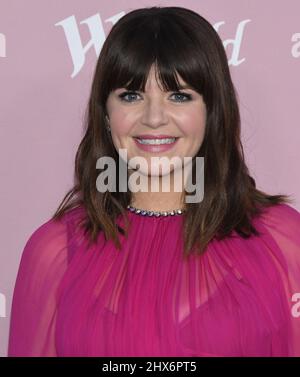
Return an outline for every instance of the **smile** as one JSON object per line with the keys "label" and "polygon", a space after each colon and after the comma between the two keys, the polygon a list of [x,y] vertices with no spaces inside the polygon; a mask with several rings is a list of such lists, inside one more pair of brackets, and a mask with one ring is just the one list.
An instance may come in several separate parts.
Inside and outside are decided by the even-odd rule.
{"label": "smile", "polygon": [[146,139],[134,138],[134,140],[139,149],[149,152],[162,152],[167,151],[173,148],[176,144],[179,138],[174,138],[154,139]]}
{"label": "smile", "polygon": [[143,139],[137,138],[137,140],[140,144],[157,145],[166,144],[170,144],[175,142],[176,138],[172,138],[158,139]]}

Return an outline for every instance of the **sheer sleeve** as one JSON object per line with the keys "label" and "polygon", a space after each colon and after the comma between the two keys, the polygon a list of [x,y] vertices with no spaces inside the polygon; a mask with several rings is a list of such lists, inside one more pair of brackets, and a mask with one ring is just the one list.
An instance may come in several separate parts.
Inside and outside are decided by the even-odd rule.
{"label": "sheer sleeve", "polygon": [[25,246],[22,254],[14,289],[11,313],[8,349],[8,356],[57,356],[55,342],[55,333],[57,294],[58,287],[62,277],[66,269],[68,260],[67,243],[67,225],[63,220],[56,221],[51,219],[42,225],[32,233]]}
{"label": "sheer sleeve", "polygon": [[281,204],[274,207],[264,218],[264,224],[270,234],[278,247],[279,253],[274,254],[274,259],[276,262],[283,283],[289,310],[290,328],[291,332],[289,335],[289,356],[300,356],[300,213],[292,207],[286,204]]}

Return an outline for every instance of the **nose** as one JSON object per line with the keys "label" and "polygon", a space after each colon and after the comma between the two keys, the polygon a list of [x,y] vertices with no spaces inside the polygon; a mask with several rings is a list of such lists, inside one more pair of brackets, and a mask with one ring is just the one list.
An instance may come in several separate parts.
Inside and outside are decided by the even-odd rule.
{"label": "nose", "polygon": [[141,118],[141,122],[142,124],[152,128],[157,128],[164,125],[168,123],[168,119],[165,107],[161,98],[158,97],[156,98],[147,99],[143,108],[143,113]]}

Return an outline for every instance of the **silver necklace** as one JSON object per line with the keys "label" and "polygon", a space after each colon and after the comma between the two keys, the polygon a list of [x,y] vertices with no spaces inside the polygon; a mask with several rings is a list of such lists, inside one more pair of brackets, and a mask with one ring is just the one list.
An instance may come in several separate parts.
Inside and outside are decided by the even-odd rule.
{"label": "silver necklace", "polygon": [[155,211],[140,209],[134,207],[130,205],[127,206],[127,207],[130,211],[143,216],[154,216],[152,217],[169,216],[180,215],[184,213],[187,210],[183,209],[177,209],[169,211]]}

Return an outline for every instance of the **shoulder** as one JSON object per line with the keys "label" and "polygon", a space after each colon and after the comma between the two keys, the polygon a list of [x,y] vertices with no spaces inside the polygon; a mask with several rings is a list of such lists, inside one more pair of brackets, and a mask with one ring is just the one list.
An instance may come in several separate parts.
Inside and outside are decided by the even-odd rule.
{"label": "shoulder", "polygon": [[297,209],[286,203],[281,203],[283,204],[278,204],[264,209],[262,214],[261,214],[260,218],[264,223],[270,227],[275,228],[281,228],[286,230],[290,232],[297,231],[299,232],[300,222],[300,213]]}
{"label": "shoulder", "polygon": [[67,212],[59,219],[51,218],[42,223],[32,231],[25,244],[22,256],[22,261],[26,260],[27,262],[34,261],[35,264],[38,260],[42,266],[53,262],[59,259],[63,259],[67,257],[68,249],[69,246],[74,237],[76,230],[76,226],[84,213],[82,207],[71,210]]}
{"label": "shoulder", "polygon": [[32,242],[37,241],[42,238],[48,238],[49,242],[52,239],[67,237],[67,233],[70,233],[72,228],[74,228],[79,225],[80,221],[85,217],[85,211],[84,207],[80,206],[69,210],[62,215],[61,218],[56,219],[52,217],[48,219],[42,223],[36,228],[34,230],[29,238],[28,242]]}
{"label": "shoulder", "polygon": [[259,227],[263,234],[262,237],[264,241],[268,244],[268,250],[279,260],[282,256],[285,260],[286,265],[288,266],[289,270],[297,271],[298,276],[297,278],[300,284],[300,214],[298,210],[287,204],[281,204],[279,205],[275,205],[266,209],[264,213],[260,217],[258,223]]}

